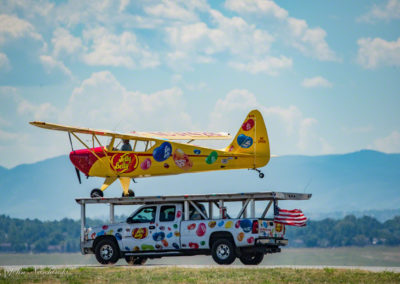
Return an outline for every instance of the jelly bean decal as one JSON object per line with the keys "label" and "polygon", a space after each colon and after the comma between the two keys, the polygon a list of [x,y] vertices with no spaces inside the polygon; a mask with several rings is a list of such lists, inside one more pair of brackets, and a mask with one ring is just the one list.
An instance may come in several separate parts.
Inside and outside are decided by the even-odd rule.
{"label": "jelly bean decal", "polygon": [[245,233],[246,231],[246,233],[251,231],[252,227],[252,223],[249,219],[245,219],[240,221],[240,226],[243,230]]}
{"label": "jelly bean decal", "polygon": [[162,239],[162,244],[166,247],[168,247],[169,244],[168,243],[165,239],[163,241]]}
{"label": "jelly bean decal", "polygon": [[168,227],[168,231],[171,231],[171,229],[172,228]]}
{"label": "jelly bean decal", "polygon": [[208,225],[210,228],[214,228],[216,225],[216,221],[210,221],[209,223],[208,221]]}
{"label": "jelly bean decal", "polygon": [[196,228],[196,224],[194,223],[193,223],[187,226],[188,231],[189,230],[192,230]]}
{"label": "jelly bean decal", "polygon": [[122,232],[123,229],[122,228],[118,228],[117,232]]}
{"label": "jelly bean decal", "polygon": [[162,241],[165,237],[165,233],[163,232],[156,232],[158,233],[154,233],[152,236],[153,240],[156,241]]}
{"label": "jelly bean decal", "polygon": [[204,223],[200,223],[198,226],[197,230],[196,231],[197,236],[199,236],[200,237],[205,235],[206,231],[206,225]]}
{"label": "jelly bean decal", "polygon": [[102,228],[104,231],[108,229],[108,226],[107,225],[103,225]]}
{"label": "jelly bean decal", "polygon": [[243,232],[241,232],[237,235],[237,239],[240,243],[242,241],[245,235]]}
{"label": "jelly bean decal", "polygon": [[182,216],[182,212],[179,210],[178,212],[177,210],[176,218],[180,218]]}
{"label": "jelly bean decal", "polygon": [[193,166],[193,162],[189,159],[188,155],[184,153],[181,149],[176,149],[173,156],[173,159],[176,165],[180,168],[184,170],[188,170]]}
{"label": "jelly bean decal", "polygon": [[179,225],[175,224],[174,223],[173,228],[177,229],[179,227],[177,226]]}
{"label": "jelly bean decal", "polygon": [[247,121],[243,123],[242,128],[244,131],[248,131],[252,129],[254,127],[255,123],[253,119],[248,119]]}
{"label": "jelly bean decal", "polygon": [[155,247],[157,249],[162,249],[162,246],[160,244],[156,244]]}
{"label": "jelly bean decal", "polygon": [[92,233],[91,235],[91,239],[94,239],[96,237],[96,233]]}
{"label": "jelly bean decal", "polygon": [[169,164],[168,163],[164,163],[164,168],[168,169],[169,168]]}
{"label": "jelly bean decal", "polygon": [[227,228],[228,229],[232,227],[233,225],[233,221],[228,221],[227,223],[226,221],[225,228]]}
{"label": "jelly bean decal", "polygon": [[172,245],[175,249],[179,249],[179,245],[177,243],[173,243]]}
{"label": "jelly bean decal", "polygon": [[253,139],[250,137],[243,134],[240,134],[237,138],[237,142],[239,146],[243,148],[247,148],[251,147],[253,143]]}
{"label": "jelly bean decal", "polygon": [[136,245],[133,249],[133,251],[139,251],[141,249],[137,246]]}
{"label": "jelly bean decal", "polygon": [[268,223],[264,221],[262,223],[263,227],[267,228],[268,227]]}
{"label": "jelly bean decal", "polygon": [[197,243],[189,242],[189,247],[193,249],[198,249],[199,247],[199,245]]}
{"label": "jelly bean decal", "polygon": [[203,246],[207,243],[205,241],[201,241],[200,244],[202,246]]}
{"label": "jelly bean decal", "polygon": [[152,245],[146,244],[142,244],[141,247],[142,250],[154,250],[154,246]]}
{"label": "jelly bean decal", "polygon": [[164,226],[160,226],[159,228],[162,232],[163,230],[164,232],[165,228]]}
{"label": "jelly bean decal", "polygon": [[251,237],[247,239],[247,242],[250,244],[254,242],[254,237]]}
{"label": "jelly bean decal", "polygon": [[148,233],[148,229],[146,228],[135,228],[132,232],[132,237],[136,239],[143,239],[147,237]]}
{"label": "jelly bean decal", "polygon": [[179,235],[181,234],[177,231],[173,234],[177,237],[181,236]]}
{"label": "jelly bean decal", "polygon": [[118,240],[122,240],[122,237],[120,233],[116,233],[115,236],[116,239]]}
{"label": "jelly bean decal", "polygon": [[113,230],[109,230],[106,234],[107,235],[113,235]]}
{"label": "jelly bean decal", "polygon": [[194,154],[199,155],[201,152],[201,150],[197,149],[195,149],[193,150]]}
{"label": "jelly bean decal", "polygon": [[173,233],[171,231],[169,234],[168,232],[167,238],[171,238],[173,235]]}
{"label": "jelly bean decal", "polygon": [[207,157],[206,159],[206,163],[209,164],[213,164],[215,161],[216,163],[216,161],[218,157],[218,153],[216,151],[212,151]]}
{"label": "jelly bean decal", "polygon": [[126,246],[125,245],[125,250],[128,251],[129,251],[129,248]]}
{"label": "jelly bean decal", "polygon": [[99,232],[98,231],[97,236],[101,236],[105,234],[105,232],[103,230]]}
{"label": "jelly bean decal", "polygon": [[170,143],[168,142],[163,142],[160,146],[154,149],[153,154],[153,158],[158,162],[162,162],[166,160],[171,156],[172,152],[172,147]]}
{"label": "jelly bean decal", "polygon": [[151,160],[148,158],[144,160],[140,165],[140,166],[142,170],[146,170],[150,168],[151,166]]}
{"label": "jelly bean decal", "polygon": [[239,228],[240,226],[240,220],[237,220],[235,224],[235,228]]}

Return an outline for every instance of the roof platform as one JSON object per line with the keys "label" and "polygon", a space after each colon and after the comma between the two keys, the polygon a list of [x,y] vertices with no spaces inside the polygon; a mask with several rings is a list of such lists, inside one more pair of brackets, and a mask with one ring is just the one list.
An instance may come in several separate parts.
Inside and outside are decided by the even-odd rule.
{"label": "roof platform", "polygon": [[267,191],[265,192],[257,192],[235,193],[224,193],[206,194],[184,195],[147,196],[113,198],[79,198],[75,199],[78,204],[102,204],[125,205],[133,205],[152,204],[169,203],[190,201],[195,202],[217,202],[221,200],[225,202],[230,202],[252,200],[256,201],[281,200],[309,200],[313,194],[303,193],[299,193],[277,192]]}

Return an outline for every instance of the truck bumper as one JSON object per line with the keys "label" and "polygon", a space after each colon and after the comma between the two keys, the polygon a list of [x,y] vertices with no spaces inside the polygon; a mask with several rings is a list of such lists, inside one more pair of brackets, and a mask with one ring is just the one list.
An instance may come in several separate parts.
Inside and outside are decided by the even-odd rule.
{"label": "truck bumper", "polygon": [[93,253],[93,240],[87,240],[89,241],[81,242],[80,244],[81,252],[83,255]]}
{"label": "truck bumper", "polygon": [[268,238],[260,238],[256,240],[256,246],[257,244],[264,245],[269,245],[284,246],[288,245],[288,240],[286,239]]}

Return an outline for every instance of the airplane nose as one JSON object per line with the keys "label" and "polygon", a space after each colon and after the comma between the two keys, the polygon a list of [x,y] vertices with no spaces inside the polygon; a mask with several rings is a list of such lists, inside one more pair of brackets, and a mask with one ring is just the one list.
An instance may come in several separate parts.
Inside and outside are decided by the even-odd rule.
{"label": "airplane nose", "polygon": [[[77,168],[87,176],[89,175],[89,172],[92,166],[97,160],[96,156],[88,149],[80,149],[82,150],[77,150],[70,152],[70,159],[74,166]],[[96,152],[97,152],[95,148],[94,150]]]}

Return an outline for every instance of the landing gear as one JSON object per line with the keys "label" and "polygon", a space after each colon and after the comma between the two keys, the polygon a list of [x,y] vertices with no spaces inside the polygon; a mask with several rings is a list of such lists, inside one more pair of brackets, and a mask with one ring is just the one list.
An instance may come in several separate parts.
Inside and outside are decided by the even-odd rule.
{"label": "landing gear", "polygon": [[134,197],[135,195],[132,189],[129,189],[128,191],[128,195],[126,195],[123,193],[122,192],[122,197]]}
{"label": "landing gear", "polygon": [[91,198],[95,198],[102,197],[104,196],[103,191],[99,190],[101,189],[96,188],[92,190],[90,194]]}
{"label": "landing gear", "polygon": [[262,171],[256,168],[254,168],[251,170],[257,171],[259,174],[259,178],[262,178],[260,179],[264,178],[264,173],[260,172]]}

